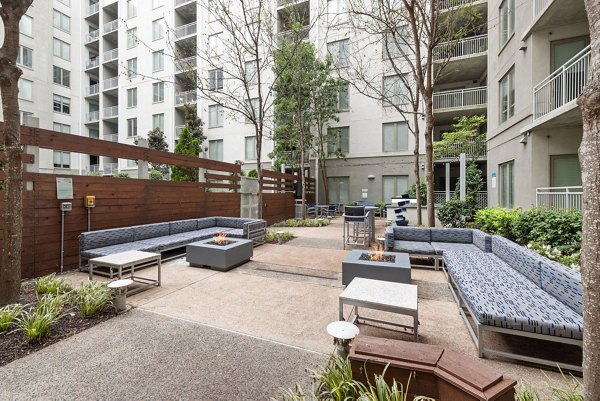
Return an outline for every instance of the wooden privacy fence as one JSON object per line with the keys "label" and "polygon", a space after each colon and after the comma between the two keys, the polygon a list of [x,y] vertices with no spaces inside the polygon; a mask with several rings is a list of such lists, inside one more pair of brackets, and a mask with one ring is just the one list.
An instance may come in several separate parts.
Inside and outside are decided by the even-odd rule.
{"label": "wooden privacy fence", "polygon": [[[263,170],[263,177],[259,187],[263,194],[263,217],[269,224],[291,218],[295,217],[295,203],[296,195],[301,195],[296,193],[296,189],[300,184],[300,177],[295,175],[275,172],[267,170]],[[314,203],[315,197],[315,179],[306,176],[307,194],[307,202]]]}
{"label": "wooden privacy fence", "polygon": [[[37,162],[40,148],[142,161],[200,169],[201,182],[183,182],[122,178],[39,173],[29,166],[24,174],[23,208],[22,276],[26,278],[39,276],[60,270],[61,202],[67,201],[72,202],[72,211],[65,212],[64,253],[64,270],[74,269],[78,264],[78,237],[80,233],[88,230],[88,211],[83,202],[84,196],[95,196],[96,206],[89,211],[90,229],[94,230],[209,216],[240,216],[240,165],[158,151],[141,147],[29,127],[21,127],[21,144],[26,145],[23,161],[27,166]],[[263,205],[269,223],[293,216],[294,193],[289,191],[297,177],[291,174],[278,177],[279,187],[263,190],[265,197]],[[72,178],[73,199],[57,199],[57,178]],[[3,216],[5,208],[4,193],[0,190],[0,210]],[[4,128],[0,122],[0,134]],[[0,171],[0,180],[5,176]],[[2,217],[0,224],[1,229],[4,221]]]}

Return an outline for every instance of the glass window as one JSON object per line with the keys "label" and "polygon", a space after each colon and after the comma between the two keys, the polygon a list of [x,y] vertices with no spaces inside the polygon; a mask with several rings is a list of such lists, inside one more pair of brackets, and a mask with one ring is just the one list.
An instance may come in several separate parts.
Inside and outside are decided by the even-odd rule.
{"label": "glass window", "polygon": [[164,50],[161,50],[153,52],[153,72],[160,71],[164,70]]}
{"label": "glass window", "polygon": [[328,137],[332,139],[332,141],[328,143],[328,154],[333,155],[340,153],[345,154],[349,153],[349,127],[338,127],[334,128],[328,128]]}
{"label": "glass window", "polygon": [[551,164],[551,187],[561,187],[582,186],[582,180],[579,160],[577,154],[573,154],[571,155],[554,155],[550,156]]}
{"label": "glass window", "polygon": [[27,15],[23,15],[20,21],[20,33],[29,36],[29,37],[33,37],[33,18]]}
{"label": "glass window", "polygon": [[70,99],[66,97],[54,94],[53,99],[53,111],[66,114],[70,114]]}
{"label": "glass window", "polygon": [[162,114],[156,114],[152,115],[152,127],[154,128],[158,128],[161,130],[160,131],[164,132],[164,114],[160,113]]}
{"label": "glass window", "polygon": [[514,33],[515,17],[514,13],[515,7],[514,0],[504,0],[500,6],[500,43],[501,47],[506,44],[513,34]]}
{"label": "glass window", "polygon": [[99,137],[99,131],[100,130],[91,128],[90,130],[89,128],[89,132],[88,134],[90,138],[93,138],[98,139]]}
{"label": "glass window", "polygon": [[63,86],[70,87],[70,71],[67,70],[56,66],[53,66],[53,82],[55,83]]}
{"label": "glass window", "polygon": [[53,164],[55,168],[70,168],[71,161],[70,152],[57,151],[53,151]]}
{"label": "glass window", "polygon": [[137,136],[137,118],[129,118],[131,119],[127,119],[127,136],[129,137],[133,137]]}
{"label": "glass window", "polygon": [[54,122],[53,125],[53,130],[56,131],[64,133],[70,133],[70,126],[71,125]]}
{"label": "glass window", "polygon": [[348,83],[344,83],[341,88],[338,92],[337,97],[337,107],[338,111],[345,111],[349,110],[349,85]]}
{"label": "glass window", "polygon": [[127,17],[128,19],[133,18],[137,16],[137,8],[134,0],[127,0]]}
{"label": "glass window", "polygon": [[[247,124],[252,123],[253,119],[256,120],[259,118],[259,99],[257,98],[251,98],[253,99],[246,100],[246,111],[248,114],[245,121]],[[254,118],[249,118],[247,117],[251,116]]]}
{"label": "glass window", "polygon": [[514,208],[514,160],[506,163],[499,165],[500,184],[500,206],[504,208]]}
{"label": "glass window", "polygon": [[502,123],[506,121],[514,115],[515,105],[515,79],[514,66],[501,80],[499,84],[500,86],[500,122]]}
{"label": "glass window", "polygon": [[153,40],[158,40],[164,38],[164,21],[161,17],[161,19],[155,20],[152,24]]}
{"label": "glass window", "polygon": [[223,141],[222,139],[220,140],[213,140],[209,141],[209,159],[214,160],[222,161],[223,159]]}
{"label": "glass window", "polygon": [[405,89],[406,89],[404,80],[405,78],[398,75],[384,77],[383,82],[383,88],[384,96],[383,103],[388,106],[393,105],[401,105],[406,103]]}
{"label": "glass window", "polygon": [[327,181],[328,187],[329,201],[332,203],[340,203],[347,204],[349,201],[349,177],[328,177]]}
{"label": "glass window", "polygon": [[349,62],[349,39],[342,40],[328,43],[327,46],[328,53],[331,55],[334,67],[343,67],[348,66]]}
{"label": "glass window", "polygon": [[346,21],[347,17],[347,7],[346,0],[327,0],[327,17],[329,25],[335,25]]}
{"label": "glass window", "polygon": [[250,137],[245,137],[245,160],[255,160],[256,158],[256,137],[254,136],[248,136]]}
{"label": "glass window", "polygon": [[223,70],[221,69],[214,69],[209,71],[209,89],[212,90],[216,90],[223,89]]}
{"label": "glass window", "polygon": [[127,77],[130,78],[135,78],[137,75],[137,58],[127,59]]}
{"label": "glass window", "polygon": [[59,39],[55,38],[53,40],[53,55],[64,59],[68,61],[70,61],[70,44]]}
{"label": "glass window", "polygon": [[255,60],[251,60],[253,61],[249,61],[245,62],[245,73],[246,79],[248,83],[255,84],[257,81],[257,61]]}
{"label": "glass window", "polygon": [[390,32],[384,33],[384,40],[382,52],[383,59],[395,58],[408,53],[410,48],[409,46],[410,40],[410,32],[407,26],[400,26],[396,31],[395,35]]}
{"label": "glass window", "polygon": [[53,26],[56,28],[66,32],[70,32],[70,17],[67,15],[57,10],[53,10]]}
{"label": "glass window", "polygon": [[159,82],[157,83],[153,83],[153,102],[155,103],[164,101],[164,84],[163,82]]}
{"label": "glass window", "polygon": [[223,125],[223,115],[222,106],[220,105],[212,105],[210,106],[209,107],[209,128],[218,127],[222,127]]}
{"label": "glass window", "polygon": [[392,198],[396,198],[403,194],[407,192],[408,186],[408,176],[401,175],[401,176],[382,176],[383,192],[383,202],[390,203]]}
{"label": "glass window", "polygon": [[20,78],[18,82],[19,95],[18,98],[24,100],[33,101],[33,83],[32,81],[21,78]]}
{"label": "glass window", "polygon": [[222,54],[223,52],[223,44],[220,35],[222,34],[215,34],[208,36],[208,53],[212,56],[218,56]]}
{"label": "glass window", "polygon": [[404,151],[408,150],[408,122],[395,122],[393,123],[387,123],[383,124],[383,144],[382,148],[384,152],[389,152]]}
{"label": "glass window", "polygon": [[128,30],[127,31],[127,49],[132,48],[137,46],[138,42],[137,31],[137,27],[136,29],[135,27]]}
{"label": "glass window", "polygon": [[127,89],[127,107],[130,108],[137,107],[137,88],[130,88],[132,89]]}
{"label": "glass window", "polygon": [[22,66],[28,67],[31,68],[33,67],[33,50],[29,48],[23,46],[19,46],[19,54],[18,52],[16,63]]}

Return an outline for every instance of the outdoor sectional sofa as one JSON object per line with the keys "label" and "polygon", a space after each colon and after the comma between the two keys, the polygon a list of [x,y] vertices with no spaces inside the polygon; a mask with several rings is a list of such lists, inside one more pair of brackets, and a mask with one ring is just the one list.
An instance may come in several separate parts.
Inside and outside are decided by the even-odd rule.
{"label": "outdoor sectional sofa", "polygon": [[250,239],[254,241],[255,245],[263,243],[266,232],[266,221],[258,219],[251,219],[227,217],[207,217],[203,218],[183,220],[85,232],[79,236],[80,246],[80,268],[84,260],[126,251],[133,250],[163,253],[167,251],[183,247],[190,243],[213,237],[219,232],[223,232],[232,237]]}
{"label": "outdoor sectional sofa", "polygon": [[581,371],[581,366],[527,356],[516,352],[501,351],[484,342],[485,332],[497,332],[582,347],[583,330],[581,277],[580,273],[502,237],[488,235],[478,230],[450,228],[393,227],[385,242],[395,251],[407,252],[411,254],[432,256],[441,254],[443,261],[442,266],[448,278],[449,284],[473,340],[478,349],[479,356],[494,355],[556,367],[557,365],[570,370]]}

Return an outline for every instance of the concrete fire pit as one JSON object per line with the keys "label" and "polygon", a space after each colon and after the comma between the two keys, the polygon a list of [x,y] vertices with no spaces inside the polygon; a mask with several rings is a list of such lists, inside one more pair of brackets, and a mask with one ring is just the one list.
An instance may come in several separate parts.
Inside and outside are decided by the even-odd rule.
{"label": "concrete fire pit", "polygon": [[[383,252],[367,250],[353,250],[342,263],[342,284],[347,285],[356,277],[378,280],[409,284],[411,283],[411,268],[409,255],[405,253],[387,252]],[[361,255],[374,253],[390,257],[394,257],[394,261],[382,261],[362,260]]]}
{"label": "concrete fire pit", "polygon": [[250,240],[228,237],[226,239],[227,243],[223,245],[218,245],[213,242],[214,238],[207,239],[189,244],[186,248],[186,260],[191,266],[198,267],[209,267],[214,270],[223,271],[227,271],[244,263],[250,260],[253,255],[253,241]]}

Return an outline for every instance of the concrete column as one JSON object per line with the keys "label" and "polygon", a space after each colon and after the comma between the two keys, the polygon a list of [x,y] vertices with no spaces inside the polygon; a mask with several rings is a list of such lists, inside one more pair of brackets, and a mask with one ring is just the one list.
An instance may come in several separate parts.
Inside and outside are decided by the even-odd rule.
{"label": "concrete column", "polygon": [[[148,162],[145,160],[139,160],[137,161],[138,167],[138,178],[143,179],[148,179],[149,177],[149,169]],[[145,148],[148,148],[148,140],[145,138],[138,138],[138,146]]]}
{"label": "concrete column", "polygon": [[461,153],[460,156],[460,200],[465,200],[466,194],[466,153]]}
{"label": "concrete column", "polygon": [[451,199],[450,186],[450,169],[451,165],[448,161],[446,164],[445,162],[445,181],[446,201],[448,201]]}

